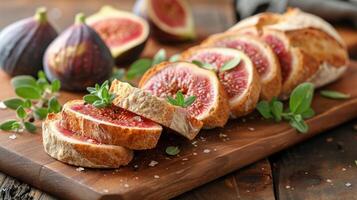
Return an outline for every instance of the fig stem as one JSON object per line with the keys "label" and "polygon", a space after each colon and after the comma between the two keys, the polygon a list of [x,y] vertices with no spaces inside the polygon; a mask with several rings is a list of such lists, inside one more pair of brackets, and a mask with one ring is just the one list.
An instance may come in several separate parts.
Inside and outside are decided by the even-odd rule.
{"label": "fig stem", "polygon": [[85,15],[82,13],[78,13],[75,18],[75,23],[77,24],[81,24],[85,23]]}
{"label": "fig stem", "polygon": [[41,7],[37,9],[35,14],[35,18],[38,22],[43,23],[41,22],[46,22],[47,20],[47,9],[45,7]]}

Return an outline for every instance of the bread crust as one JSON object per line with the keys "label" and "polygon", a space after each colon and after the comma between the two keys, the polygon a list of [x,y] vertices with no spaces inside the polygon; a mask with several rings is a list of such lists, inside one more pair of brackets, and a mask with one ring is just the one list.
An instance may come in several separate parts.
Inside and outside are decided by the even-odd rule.
{"label": "bread crust", "polygon": [[117,80],[114,80],[111,85],[110,92],[116,94],[116,98],[114,99],[113,104],[120,107],[130,111],[138,115],[142,116],[162,125],[171,129],[177,132],[187,138],[191,140],[196,136],[202,127],[203,123],[193,117],[191,117],[185,109],[170,104],[165,100],[152,95],[150,93],[138,88],[132,87],[130,84],[121,82]]}
{"label": "bread crust", "polygon": [[276,36],[286,44],[285,47],[291,53],[295,60],[293,60],[294,65],[293,67],[295,72],[290,81],[284,82],[281,97],[287,97],[296,86],[302,82],[309,81],[313,83],[316,87],[320,87],[332,82],[339,78],[347,68],[349,60],[346,46],[338,33],[332,26],[322,19],[314,15],[302,12],[298,9],[290,9],[282,15],[278,14],[264,13],[243,20],[227,31],[230,32],[238,32],[257,35],[263,37],[269,34]]}
{"label": "bread crust", "polygon": [[[203,129],[209,129],[217,127],[223,127],[227,122],[229,118],[230,108],[229,109],[228,99],[227,95],[223,87],[218,80],[218,79],[214,72],[202,69],[190,63],[184,62],[179,63],[185,63],[185,65],[190,65],[189,67],[199,74],[204,74],[205,76],[209,76],[213,79],[212,84],[216,87],[216,91],[218,91],[214,104],[209,111],[204,114],[200,116],[196,116],[196,118],[203,122]],[[144,74],[139,83],[139,88],[144,88],[145,84],[155,75],[163,69],[177,64],[177,63],[163,62],[151,68]]]}
{"label": "bread crust", "polygon": [[59,115],[49,114],[47,118],[43,123],[42,127],[43,133],[43,143],[45,151],[52,157],[60,161],[71,165],[83,167],[94,168],[117,168],[121,166],[126,165],[132,160],[133,156],[133,151],[123,147],[119,146],[98,144],[94,144],[89,142],[83,141],[78,140],[64,136],[57,128],[57,123],[59,123],[60,117]]}
{"label": "bread crust", "polygon": [[259,48],[268,60],[269,66],[269,70],[268,74],[264,77],[260,76],[261,84],[261,99],[270,100],[274,97],[278,97],[280,93],[282,88],[282,79],[280,66],[278,58],[272,50],[271,47],[258,37],[249,34],[249,31],[243,34],[238,32],[229,32],[217,34],[211,36],[201,43],[201,46],[205,47],[216,46],[222,46],[218,42],[226,39],[239,41],[243,41],[247,43],[251,44]]}
{"label": "bread crust", "polygon": [[61,122],[62,126],[80,135],[87,136],[96,140],[104,144],[116,145],[126,147],[130,149],[136,150],[151,149],[155,147],[160,137],[163,128],[159,125],[155,127],[146,128],[142,127],[128,127],[101,121],[97,120],[90,116],[79,113],[72,109],[71,106],[76,105],[81,105],[85,103],[81,100],[74,100],[66,103],[63,107],[62,114],[61,112],[62,118]]}

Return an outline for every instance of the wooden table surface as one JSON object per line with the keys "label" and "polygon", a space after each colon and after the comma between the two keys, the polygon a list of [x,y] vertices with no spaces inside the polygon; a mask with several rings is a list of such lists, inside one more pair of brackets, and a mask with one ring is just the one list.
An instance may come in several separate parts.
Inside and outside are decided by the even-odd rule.
{"label": "wooden table surface", "polygon": [[[290,199],[295,200],[311,199],[346,200],[357,199],[357,152],[356,148],[357,136],[357,119],[320,135],[306,142],[279,153],[249,166],[175,198],[179,200],[229,199],[256,200]],[[130,10],[134,1],[127,1],[103,0],[99,1],[91,0],[75,0],[55,1],[39,0],[35,1],[25,0],[1,0],[0,5],[0,28],[19,19],[32,15],[36,7],[43,6],[48,7],[50,20],[55,24],[58,30],[62,30],[71,24],[75,14],[82,11],[87,14],[93,13],[102,5],[109,4],[125,10]],[[232,4],[230,0],[221,1],[207,0],[191,0],[198,31],[201,37],[228,29],[234,22]],[[37,199],[46,200],[55,198],[16,180],[0,172],[0,199]],[[357,32],[345,28],[340,30],[354,56],[357,45]],[[153,56],[148,54],[144,52],[144,56]],[[170,50],[170,46],[165,46],[166,49]]]}

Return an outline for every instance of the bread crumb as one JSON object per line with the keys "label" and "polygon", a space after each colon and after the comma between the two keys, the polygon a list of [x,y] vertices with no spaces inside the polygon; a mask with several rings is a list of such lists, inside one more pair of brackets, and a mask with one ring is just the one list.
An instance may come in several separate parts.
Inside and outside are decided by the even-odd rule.
{"label": "bread crumb", "polygon": [[7,109],[7,107],[2,100],[1,102],[0,100],[0,109],[4,109],[2,110]]}
{"label": "bread crumb", "polygon": [[159,179],[161,177],[158,175],[154,175],[155,180],[156,179]]}
{"label": "bread crumb", "polygon": [[342,171],[346,171],[346,168],[342,168]]}
{"label": "bread crumb", "polygon": [[248,130],[251,131],[255,131],[255,128],[251,127],[248,127]]}
{"label": "bread crumb", "polygon": [[187,158],[183,158],[182,161],[187,161],[189,159]]}
{"label": "bread crumb", "polygon": [[211,150],[209,149],[205,149],[204,148],[203,153],[210,153]]}
{"label": "bread crumb", "polygon": [[130,186],[128,184],[124,184],[124,187],[128,188]]}
{"label": "bread crumb", "polygon": [[14,140],[18,137],[14,134],[12,135],[10,135],[9,138],[13,140]]}
{"label": "bread crumb", "polygon": [[159,163],[157,161],[153,160],[149,163],[150,168],[151,167],[153,167],[157,165]]}
{"label": "bread crumb", "polygon": [[228,136],[226,134],[220,133],[219,136],[221,138],[226,138]]}
{"label": "bread crumb", "polygon": [[290,185],[286,185],[285,187],[286,189],[290,189],[292,187]]}
{"label": "bread crumb", "polygon": [[76,168],[76,171],[81,172],[85,170],[83,167],[80,167]]}
{"label": "bread crumb", "polygon": [[333,181],[330,179],[326,179],[326,182],[331,183]]}

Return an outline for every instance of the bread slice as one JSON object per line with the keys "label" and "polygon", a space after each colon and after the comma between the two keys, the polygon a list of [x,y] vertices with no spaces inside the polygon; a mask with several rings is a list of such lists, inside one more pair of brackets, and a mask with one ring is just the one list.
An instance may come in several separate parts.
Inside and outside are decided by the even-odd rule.
{"label": "bread slice", "polygon": [[72,165],[91,168],[117,168],[121,166],[126,165],[133,159],[133,151],[120,146],[110,145],[103,145],[90,138],[78,136],[74,133],[61,127],[60,122],[60,115],[53,114],[49,114],[47,118],[43,123],[42,127],[43,135],[43,143],[45,151],[52,157],[62,162]]}
{"label": "bread slice", "polygon": [[113,104],[119,107],[123,108],[143,117],[151,120],[175,131],[187,138],[192,140],[198,133],[202,127],[202,122],[189,115],[189,113],[183,108],[177,106],[173,106],[164,99],[151,95],[150,93],[138,88],[136,88],[127,83],[122,82],[115,80],[111,83],[110,92],[117,95],[113,102]]}
{"label": "bread slice", "polygon": [[[243,20],[227,31],[241,32],[241,33],[257,35],[259,36],[270,45],[278,56],[282,68],[283,80],[283,87],[281,96],[286,97],[299,84],[306,81],[312,82],[316,87],[320,87],[332,82],[339,78],[346,70],[349,60],[346,47],[342,39],[334,28],[322,19],[316,16],[303,12],[298,9],[290,9],[287,13],[281,14],[263,13]],[[291,72],[288,71],[290,64]],[[287,60],[286,57],[292,57]]]}
{"label": "bread slice", "polygon": [[265,100],[270,100],[274,97],[276,97],[280,94],[282,86],[282,81],[281,70],[278,58],[269,45],[259,38],[252,35],[246,34],[242,34],[234,32],[227,32],[210,36],[209,38],[202,42],[200,46],[207,47],[225,47],[237,49],[243,51],[252,61],[259,74],[262,87],[261,92],[261,98]]}
{"label": "bread slice", "polygon": [[146,119],[123,109],[115,106],[99,109],[90,104],[86,104],[81,100],[68,101],[63,107],[62,114],[62,120],[61,125],[65,128],[70,130],[80,135],[92,138],[101,143],[106,144],[122,146],[135,150],[150,149],[155,147],[161,134],[162,127],[153,121]]}
{"label": "bread slice", "polygon": [[[203,122],[203,129],[209,129],[217,127],[222,127],[228,122],[230,111],[227,94],[214,71],[203,69],[190,62],[184,61],[178,62],[163,62],[149,69],[142,77],[139,83],[139,87],[150,92],[153,95],[166,98],[168,95],[172,96],[176,95],[177,91],[182,91],[186,92],[187,96],[193,95],[197,97],[193,104],[186,108],[195,118]],[[197,107],[201,105],[205,105],[205,107],[202,106],[202,112],[195,112]],[[210,87],[209,92],[203,87]],[[212,100],[208,103],[203,102],[206,100]]]}

